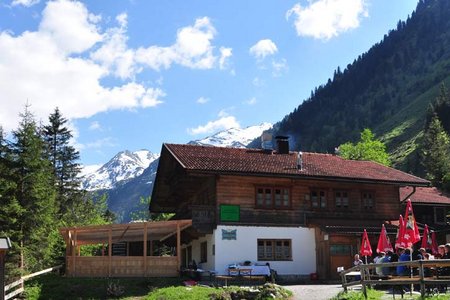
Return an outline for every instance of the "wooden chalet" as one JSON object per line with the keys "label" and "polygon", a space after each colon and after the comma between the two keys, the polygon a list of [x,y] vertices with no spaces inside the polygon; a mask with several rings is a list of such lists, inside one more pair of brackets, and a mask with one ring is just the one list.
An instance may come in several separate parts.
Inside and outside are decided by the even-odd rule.
{"label": "wooden chalet", "polygon": [[[323,279],[336,278],[338,266],[351,267],[353,254],[358,252],[362,230],[366,227],[373,236],[373,243],[381,228],[381,224],[388,220],[397,220],[401,209],[400,187],[425,187],[429,185],[428,181],[373,162],[346,160],[336,155],[304,152],[291,152],[286,139],[278,141],[278,150],[242,149],[191,145],[163,144],[149,211],[156,213],[165,212],[175,213],[175,219],[192,219],[192,228],[181,232],[182,240],[181,266],[188,266],[194,261],[204,269],[214,270],[220,274],[226,274],[228,265],[248,261],[256,265],[268,264],[282,276],[300,278],[316,274]],[[388,226],[388,230],[396,231]]]}
{"label": "wooden chalet", "polygon": [[[64,228],[59,229],[66,242],[66,275],[73,277],[165,277],[178,276],[181,264],[181,231],[192,225],[192,220],[173,220],[175,221],[143,222],[124,224],[114,224]],[[155,246],[167,240],[169,245],[173,245],[175,250],[171,255],[162,255],[156,251]],[[98,256],[83,256],[80,248],[87,245],[95,245],[101,249]]]}
{"label": "wooden chalet", "polygon": [[450,235],[448,239],[447,237],[450,233],[448,222],[448,214],[450,210],[450,195],[441,191],[435,187],[419,187],[415,188],[409,187],[402,187],[400,195],[404,198],[411,194],[410,198],[413,205],[416,219],[421,225],[427,224],[432,230],[436,231],[439,244],[444,244],[450,240]]}

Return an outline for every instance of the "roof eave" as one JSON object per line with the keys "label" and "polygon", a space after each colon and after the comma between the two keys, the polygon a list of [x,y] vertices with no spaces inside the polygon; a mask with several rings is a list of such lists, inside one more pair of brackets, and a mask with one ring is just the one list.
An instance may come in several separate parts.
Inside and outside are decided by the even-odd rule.
{"label": "roof eave", "polygon": [[298,174],[286,174],[272,173],[252,172],[230,171],[218,171],[195,169],[186,169],[187,172],[192,173],[214,175],[218,174],[222,175],[245,176],[270,177],[288,178],[303,179],[309,179],[327,181],[331,180],[335,181],[344,182],[353,182],[373,184],[381,184],[401,186],[411,186],[424,187],[428,187],[432,184],[429,182],[420,182],[398,181],[374,180],[369,179],[351,178],[342,177],[334,176],[317,176]]}

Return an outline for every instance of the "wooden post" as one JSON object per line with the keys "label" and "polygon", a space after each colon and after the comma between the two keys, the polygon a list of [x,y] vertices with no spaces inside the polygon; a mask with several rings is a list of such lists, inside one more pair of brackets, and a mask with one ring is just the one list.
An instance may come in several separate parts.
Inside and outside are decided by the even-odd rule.
{"label": "wooden post", "polygon": [[367,289],[365,281],[366,279],[366,271],[364,265],[360,265],[361,269],[360,268],[361,276],[361,281],[363,294],[365,299],[367,299]]}
{"label": "wooden post", "polygon": [[112,227],[110,226],[108,233],[108,277],[112,276],[111,275],[112,255]]}
{"label": "wooden post", "polygon": [[6,251],[2,250],[0,250],[0,300],[4,300],[5,298],[5,261]]}
{"label": "wooden post", "polygon": [[176,244],[177,250],[177,259],[178,271],[181,271],[181,239],[180,224],[178,220],[177,222],[177,246]]}
{"label": "wooden post", "polygon": [[77,232],[75,228],[74,233],[74,237],[72,241],[72,261],[72,277],[75,277],[76,269],[76,255],[77,237]]}
{"label": "wooden post", "polygon": [[143,270],[144,274],[142,275],[146,276],[147,274],[147,227],[148,223],[146,221],[144,224],[144,228],[143,245]]}
{"label": "wooden post", "polygon": [[423,262],[421,259],[419,262],[419,266],[420,284],[420,290],[422,299],[426,298],[425,297],[425,293],[426,289],[425,290],[424,275],[424,271]]}

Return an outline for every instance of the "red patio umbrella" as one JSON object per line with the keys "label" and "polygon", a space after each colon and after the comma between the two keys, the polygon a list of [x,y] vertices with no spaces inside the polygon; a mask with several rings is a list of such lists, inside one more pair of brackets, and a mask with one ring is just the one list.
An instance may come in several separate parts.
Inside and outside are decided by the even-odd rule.
{"label": "red patio umbrella", "polygon": [[404,227],[403,237],[403,241],[404,241],[407,248],[412,247],[412,245],[420,240],[420,235],[419,231],[418,226],[415,219],[411,202],[408,198],[405,214]]}
{"label": "red patio umbrella", "polygon": [[434,231],[431,232],[432,248],[431,246],[432,253],[433,255],[437,255],[438,253],[438,246],[435,233]]}
{"label": "red patio umbrella", "polygon": [[383,223],[382,226],[382,227],[378,242],[377,249],[376,248],[377,253],[384,252],[393,251],[392,245],[391,244],[385,227]]}
{"label": "red patio umbrella", "polygon": [[422,238],[421,247],[421,248],[428,249],[432,250],[432,241],[431,236],[429,231],[428,226],[426,223],[425,225]]}
{"label": "red patio umbrella", "polygon": [[396,236],[395,249],[397,249],[400,247],[405,247],[403,240],[404,225],[404,221],[402,215],[400,215],[399,218],[399,223]]}
{"label": "red patio umbrella", "polygon": [[366,264],[367,262],[367,256],[371,256],[372,254],[372,250],[368,237],[368,233],[367,235],[366,229],[364,229],[361,246],[360,249],[360,253],[362,256],[366,256]]}

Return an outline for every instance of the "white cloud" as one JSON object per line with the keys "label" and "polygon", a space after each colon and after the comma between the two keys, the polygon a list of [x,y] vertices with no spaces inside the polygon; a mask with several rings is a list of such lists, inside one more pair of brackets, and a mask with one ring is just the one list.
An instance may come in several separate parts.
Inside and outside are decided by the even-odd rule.
{"label": "white cloud", "polygon": [[164,47],[154,45],[146,48],[140,47],[136,52],[136,62],[147,66],[155,70],[166,69],[170,67],[174,62],[183,66],[195,69],[211,69],[219,64],[220,68],[224,67],[227,58],[231,56],[231,48],[220,47],[221,55],[219,59],[214,53],[214,47],[212,41],[216,34],[216,30],[212,25],[208,17],[204,17],[196,20],[194,25],[181,28],[177,33],[176,42],[172,45]]}
{"label": "white cloud", "polygon": [[102,128],[99,122],[98,121],[95,121],[91,122],[91,123],[89,127],[89,130],[101,130]]}
{"label": "white cloud", "polygon": [[[128,47],[127,16],[124,12],[116,17],[116,26],[107,26],[102,23],[101,17],[90,13],[84,4],[76,1],[57,0],[46,3],[37,30],[15,34],[7,30],[0,32],[0,123],[6,131],[17,128],[19,115],[27,101],[31,104],[31,108],[37,118],[45,121],[55,107],[59,107],[62,114],[69,120],[90,117],[100,112],[119,109],[132,109],[152,107],[159,105],[166,94],[161,86],[163,77],[154,84],[137,82],[135,76],[145,68],[167,68],[174,64],[197,69],[221,68],[226,66],[226,61],[231,55],[231,48],[218,47],[212,44],[216,31],[207,17],[196,19],[194,25],[180,28],[176,35],[176,41],[168,47],[152,46],[136,49]],[[117,77],[120,81],[103,80],[110,77]],[[20,0],[22,6],[33,1]]]}
{"label": "white cloud", "polygon": [[256,97],[253,97],[244,101],[244,104],[251,105],[253,105],[257,103],[257,101]]}
{"label": "white cloud", "polygon": [[259,41],[249,49],[249,53],[259,60],[263,60],[266,56],[275,54],[278,50],[277,47],[274,42],[269,39],[264,39]]}
{"label": "white cloud", "polygon": [[11,4],[12,6],[16,6],[21,5],[26,7],[30,7],[40,2],[40,0],[13,0]]}
{"label": "white cloud", "polygon": [[299,4],[294,5],[286,14],[287,19],[294,14],[294,25],[299,36],[308,36],[318,39],[328,40],[333,37],[337,36],[341,33],[358,27],[362,17],[367,17],[368,15],[366,0],[320,0],[316,1],[310,1],[308,6],[303,7]]}
{"label": "white cloud", "polygon": [[205,104],[210,101],[210,99],[205,97],[199,97],[196,101],[196,103],[201,104]]}
{"label": "white cloud", "polygon": [[189,128],[187,131],[190,135],[207,134],[213,133],[222,130],[226,130],[232,128],[241,128],[239,123],[234,116],[228,115],[225,110],[221,110],[218,115],[218,119],[211,121],[207,122],[205,125],[201,125],[195,128]]}
{"label": "white cloud", "polygon": [[63,51],[68,54],[73,53],[80,53],[86,51],[98,42],[102,41],[102,36],[97,29],[96,24],[101,18],[89,13],[86,7],[82,3],[62,0],[48,2],[43,12],[42,20],[39,26],[39,34],[44,35],[48,35],[52,42],[57,46],[59,51]]}
{"label": "white cloud", "polygon": [[272,76],[275,77],[279,77],[285,72],[288,70],[288,67],[286,59],[282,59],[278,61],[272,61]]}
{"label": "white cloud", "polygon": [[227,67],[229,58],[232,56],[232,48],[221,47],[220,50],[221,55],[219,61],[219,65],[220,69],[226,69]]}
{"label": "white cloud", "polygon": [[97,62],[101,63],[111,74],[119,78],[124,79],[133,78],[135,74],[142,70],[137,66],[136,66],[134,61],[135,51],[127,47],[127,42],[128,38],[126,34],[127,26],[127,14],[123,13],[116,17],[119,27],[109,28],[104,35],[104,43],[95,52],[91,53],[90,57]]}

